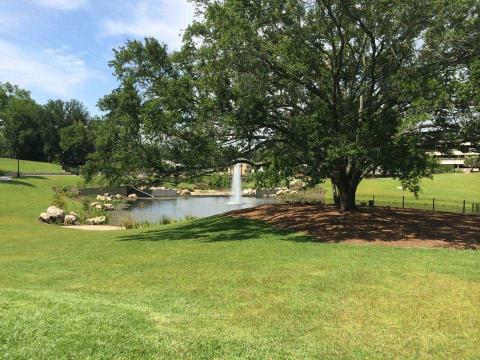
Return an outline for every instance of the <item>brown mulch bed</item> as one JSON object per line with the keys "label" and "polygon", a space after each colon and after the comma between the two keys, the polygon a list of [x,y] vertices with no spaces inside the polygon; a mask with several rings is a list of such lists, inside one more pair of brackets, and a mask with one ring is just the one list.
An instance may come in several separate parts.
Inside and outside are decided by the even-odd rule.
{"label": "brown mulch bed", "polygon": [[230,216],[266,221],[280,228],[302,231],[312,236],[320,242],[339,243],[368,243],[404,247],[444,247],[466,249],[480,249],[480,216],[466,216],[459,214],[443,213],[409,209],[391,209],[377,207],[372,209],[362,209],[353,213],[342,213],[329,206],[324,206],[293,204],[272,204],[231,212]]}

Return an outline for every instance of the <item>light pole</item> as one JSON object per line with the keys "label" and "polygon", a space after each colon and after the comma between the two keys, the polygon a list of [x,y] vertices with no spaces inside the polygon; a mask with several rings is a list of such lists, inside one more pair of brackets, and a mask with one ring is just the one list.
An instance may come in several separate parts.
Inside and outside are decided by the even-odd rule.
{"label": "light pole", "polygon": [[[17,165],[17,178],[21,177],[20,176],[20,160],[18,156],[18,150],[16,151]],[[0,119],[0,128],[1,128],[4,122],[4,120],[2,119]]]}

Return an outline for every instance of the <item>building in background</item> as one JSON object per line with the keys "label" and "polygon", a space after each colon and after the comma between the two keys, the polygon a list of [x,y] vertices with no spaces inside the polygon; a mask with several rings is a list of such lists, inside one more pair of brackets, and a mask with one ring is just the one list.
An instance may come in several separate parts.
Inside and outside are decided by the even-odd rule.
{"label": "building in background", "polygon": [[437,150],[431,151],[426,152],[437,160],[440,165],[441,165],[459,169],[468,169],[469,167],[465,165],[465,158],[469,156],[480,156],[480,154],[472,149],[468,149],[469,144],[464,144],[467,148],[462,150],[453,149],[447,153],[443,153]]}
{"label": "building in background", "polygon": [[[241,174],[242,176],[246,176],[251,174],[256,171],[255,170],[250,164],[242,163],[240,164]],[[233,167],[229,167],[227,171],[228,174],[231,175],[233,171]]]}

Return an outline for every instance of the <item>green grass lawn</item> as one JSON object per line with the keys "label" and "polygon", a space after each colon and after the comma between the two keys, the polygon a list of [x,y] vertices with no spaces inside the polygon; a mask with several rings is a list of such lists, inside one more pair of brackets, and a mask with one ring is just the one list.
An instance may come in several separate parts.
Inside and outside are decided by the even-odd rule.
{"label": "green grass lawn", "polygon": [[[437,174],[431,179],[426,178],[421,180],[421,187],[420,198],[430,198],[435,197],[440,199],[456,201],[466,199],[474,200],[480,202],[480,173],[467,174],[463,173],[447,173],[443,174]],[[372,197],[372,195],[382,196],[389,196],[413,198],[414,196],[411,192],[400,189],[400,181],[389,178],[375,178],[373,179],[366,179],[361,182],[357,191],[357,197]],[[332,196],[331,185],[329,180],[320,186],[325,189],[329,198]]]}
{"label": "green grass lawn", "polygon": [[7,359],[284,359],[478,359],[480,355],[480,253],[468,250],[415,249],[337,244],[318,244],[302,234],[280,231],[263,224],[244,220],[216,217],[150,229],[113,232],[84,232],[36,223],[36,217],[49,203],[54,185],[75,184],[78,179],[72,176],[27,178],[11,183],[0,183],[0,357]]}
{"label": "green grass lawn", "polygon": [[[62,170],[61,166],[58,164],[49,163],[24,160],[20,160],[20,173],[40,173],[44,172],[48,173],[55,172],[61,172]],[[7,172],[12,172],[16,173],[17,169],[17,160],[8,158],[0,158],[0,171]]]}
{"label": "green grass lawn", "polygon": [[[472,199],[480,202],[480,173],[467,174],[463,173],[448,173],[444,174],[438,174],[434,175],[433,180],[424,178],[421,182],[421,188],[420,197],[429,198],[435,197],[447,200]],[[382,195],[401,196],[414,197],[409,191],[405,191],[398,189],[400,182],[389,178],[379,178],[377,179],[368,179],[362,182],[359,187],[358,192],[361,197],[363,195],[368,196],[373,194]]]}
{"label": "green grass lawn", "polygon": [[[412,192],[402,190],[400,181],[389,178],[382,178],[366,179],[361,182],[357,191],[357,202],[372,200],[375,196],[375,204],[382,206],[389,205],[395,207],[401,207],[403,202],[402,197],[405,196],[405,207],[432,210],[432,199],[435,198],[435,206],[436,210],[455,212],[463,212],[463,201],[466,200],[466,213],[472,213],[472,204],[476,204],[480,203],[480,173],[467,174],[463,173],[446,173],[444,174],[437,174],[431,179],[426,178],[421,181],[421,190],[417,199]],[[319,186],[326,191],[326,198],[327,202],[333,202],[332,189],[329,180]],[[310,190],[309,194],[315,194],[315,190]]]}

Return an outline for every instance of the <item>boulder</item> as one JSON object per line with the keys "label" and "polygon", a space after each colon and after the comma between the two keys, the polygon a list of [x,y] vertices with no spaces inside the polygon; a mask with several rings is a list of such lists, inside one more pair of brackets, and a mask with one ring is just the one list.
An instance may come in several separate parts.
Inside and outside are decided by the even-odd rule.
{"label": "boulder", "polygon": [[94,207],[97,208],[95,209],[102,210],[103,207],[102,204],[98,204]]}
{"label": "boulder", "polygon": [[109,197],[111,195],[108,193],[104,193],[105,198],[106,197]]}
{"label": "boulder", "polygon": [[63,221],[65,214],[64,210],[61,209],[55,206],[51,206],[47,208],[47,213],[53,221],[58,219]]}
{"label": "boulder", "polygon": [[98,195],[97,194],[96,200],[99,201],[104,201],[106,200],[106,196]]}
{"label": "boulder", "polygon": [[243,190],[243,195],[248,195],[253,196],[251,195],[256,195],[256,190],[254,189],[249,188],[245,190]]}
{"label": "boulder", "polygon": [[106,221],[106,217],[104,216],[100,216],[98,217],[86,219],[86,224],[89,225],[100,225],[105,223]]}
{"label": "boulder", "polygon": [[72,225],[76,223],[77,217],[73,215],[69,215],[71,214],[67,215],[66,215],[64,220],[64,224],[67,225]]}
{"label": "boulder", "polygon": [[137,195],[135,194],[129,194],[128,197],[128,199],[134,200],[137,199]]}
{"label": "boulder", "polygon": [[293,179],[293,180],[289,182],[289,187],[294,190],[301,190],[305,187],[305,183],[300,179]]}
{"label": "boulder", "polygon": [[120,194],[116,194],[115,197],[115,199],[119,200],[123,198],[124,197]]}
{"label": "boulder", "polygon": [[112,197],[108,196],[106,196],[105,200],[109,202],[112,201]]}
{"label": "boulder", "polygon": [[78,214],[76,212],[70,211],[69,214],[70,215],[77,217],[78,217]]}
{"label": "boulder", "polygon": [[90,205],[90,207],[95,207],[100,204],[99,203],[99,202],[92,202]]}
{"label": "boulder", "polygon": [[191,194],[190,190],[187,189],[183,189],[180,193],[181,196],[190,196]]}
{"label": "boulder", "polygon": [[277,196],[281,196],[286,194],[287,193],[286,190],[281,189],[277,191],[275,195]]}
{"label": "boulder", "polygon": [[104,209],[109,211],[114,210],[114,208],[113,204],[109,203],[105,204],[104,205]]}
{"label": "boulder", "polygon": [[298,191],[294,190],[292,190],[291,192],[290,190],[290,195],[298,195],[299,194]]}
{"label": "boulder", "polygon": [[49,223],[51,222],[50,215],[48,213],[44,212],[42,212],[39,217],[38,219],[42,222]]}

